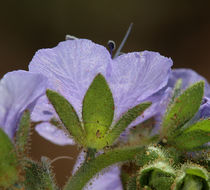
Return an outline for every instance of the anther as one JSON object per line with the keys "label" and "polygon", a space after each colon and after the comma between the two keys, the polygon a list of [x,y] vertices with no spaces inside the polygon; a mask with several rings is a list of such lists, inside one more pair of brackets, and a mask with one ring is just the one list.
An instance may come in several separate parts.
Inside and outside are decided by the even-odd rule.
{"label": "anther", "polygon": [[206,103],[207,103],[208,100],[205,98],[203,98],[201,104],[202,105]]}
{"label": "anther", "polygon": [[66,35],[65,38],[65,40],[74,40],[79,39],[77,37],[70,35]]}
{"label": "anther", "polygon": [[109,40],[107,44],[111,55],[112,57],[112,54],[116,47],[115,42],[113,40]]}

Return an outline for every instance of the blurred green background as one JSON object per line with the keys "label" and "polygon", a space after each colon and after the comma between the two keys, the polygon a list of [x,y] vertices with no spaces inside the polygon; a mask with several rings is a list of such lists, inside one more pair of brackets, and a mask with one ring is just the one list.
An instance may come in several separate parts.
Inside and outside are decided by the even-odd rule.
{"label": "blurred green background", "polygon": [[[157,51],[164,55],[172,58],[174,62],[174,68],[180,67],[191,68],[195,70],[210,80],[209,70],[210,56],[210,0],[204,0],[197,1],[193,0],[132,0],[128,1],[108,0],[88,0],[84,1],[74,0],[8,0],[6,1],[1,1],[0,8],[0,70],[1,78],[6,72],[18,69],[27,69],[27,66],[34,54],[38,49],[52,47],[64,39],[66,34],[70,34],[82,38],[88,38],[99,44],[106,45],[108,40],[112,39],[119,45],[130,23],[134,23],[133,29],[123,50],[125,52],[147,50]],[[40,159],[40,154],[52,158],[65,155],[72,156],[74,160],[59,160],[53,164],[58,184],[63,185],[67,178],[71,174],[71,170],[74,163],[79,150],[77,147],[70,146],[62,147],[56,146],[46,141],[34,132],[31,152],[31,156],[36,159]]]}

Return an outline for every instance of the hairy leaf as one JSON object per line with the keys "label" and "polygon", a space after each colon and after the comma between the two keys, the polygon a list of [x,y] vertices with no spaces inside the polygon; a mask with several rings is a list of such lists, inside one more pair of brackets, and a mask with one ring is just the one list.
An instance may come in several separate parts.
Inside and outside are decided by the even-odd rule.
{"label": "hairy leaf", "polygon": [[191,150],[204,144],[208,142],[210,142],[210,120],[206,119],[208,120],[203,120],[198,122],[181,132],[180,133],[180,134],[174,137],[171,143],[171,144],[175,144],[175,146],[181,149]]}
{"label": "hairy leaf", "polygon": [[103,138],[106,132],[109,128],[112,122],[114,114],[114,102],[111,91],[104,77],[100,74],[98,74],[94,79],[92,83],[87,91],[85,96],[83,100],[83,106],[82,113],[85,130],[87,134],[87,141],[91,143],[90,144],[94,142],[95,140],[99,138]]}
{"label": "hairy leaf", "polygon": [[116,124],[109,132],[107,136],[107,141],[108,145],[112,145],[113,143],[120,135],[126,128],[132,122],[146,110],[151,104],[150,102],[144,102],[132,108],[125,113],[119,120]]}
{"label": "hairy leaf", "polygon": [[194,116],[198,110],[200,106],[204,92],[204,82],[202,81],[197,83],[196,83],[184,91],[179,97],[175,99],[174,103],[168,108],[168,110],[163,118],[162,127],[162,131],[161,135],[169,137],[173,135],[174,130],[179,128],[182,126]]}
{"label": "hairy leaf", "polygon": [[28,154],[28,149],[30,138],[31,129],[30,120],[30,112],[26,110],[22,117],[20,123],[19,128],[16,135],[16,139],[15,143],[18,156],[22,157]]}
{"label": "hairy leaf", "polygon": [[56,92],[48,89],[46,93],[49,100],[52,104],[60,118],[66,128],[76,141],[82,143],[84,137],[84,133],[80,122],[75,110],[74,109],[73,107],[63,96]]}
{"label": "hairy leaf", "polygon": [[3,188],[3,189],[8,187],[14,184],[18,179],[18,166],[17,159],[14,147],[11,141],[5,132],[0,128],[0,189]]}

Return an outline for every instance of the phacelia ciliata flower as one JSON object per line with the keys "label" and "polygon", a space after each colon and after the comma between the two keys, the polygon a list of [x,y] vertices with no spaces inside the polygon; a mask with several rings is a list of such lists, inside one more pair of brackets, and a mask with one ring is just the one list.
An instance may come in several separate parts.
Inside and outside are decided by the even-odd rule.
{"label": "phacelia ciliata flower", "polygon": [[[97,74],[101,73],[105,78],[112,92],[115,106],[114,117],[114,122],[118,120],[122,114],[140,103],[149,99],[154,100],[152,106],[146,110],[142,117],[137,118],[131,125],[132,126],[139,123],[143,120],[155,115],[161,110],[153,108],[157,106],[164,96],[164,92],[158,95],[159,91],[164,89],[168,82],[172,64],[172,60],[162,56],[158,53],[146,51],[140,52],[135,52],[121,55],[114,59],[111,58],[110,54],[106,48],[100,45],[94,43],[89,40],[81,39],[76,39],[59,43],[55,48],[49,49],[43,49],[38,51],[33,58],[29,66],[29,71],[42,74],[48,78],[48,88],[56,91],[65,97],[69,101],[76,111],[81,121],[82,117],[82,102],[85,94],[91,83]],[[49,103],[46,96],[39,99],[32,114],[32,119],[35,121],[46,121],[35,128],[39,134],[52,142],[62,145],[73,143],[72,139],[61,130],[47,122],[53,118],[58,118],[53,108]]]}

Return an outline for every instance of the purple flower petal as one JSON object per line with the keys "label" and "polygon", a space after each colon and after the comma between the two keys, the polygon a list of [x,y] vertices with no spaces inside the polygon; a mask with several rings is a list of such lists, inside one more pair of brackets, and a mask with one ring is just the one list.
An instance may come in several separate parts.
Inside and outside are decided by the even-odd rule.
{"label": "purple flower petal", "polygon": [[[73,106],[82,121],[82,102],[85,94],[95,76],[100,73],[105,77],[111,89],[115,103],[115,108],[114,123],[129,109],[142,102],[156,93],[167,84],[172,64],[172,60],[162,56],[158,53],[145,51],[140,53],[131,53],[122,55],[113,60],[112,60],[108,51],[102,46],[96,44],[88,40],[80,39],[75,40],[71,40],[59,43],[57,47],[50,49],[46,49],[40,50],[36,53],[29,66],[29,70],[32,72],[41,73],[47,77],[49,82],[48,88],[55,90],[64,96]],[[32,114],[32,119],[35,121],[46,121],[53,117],[57,116],[54,110],[47,100],[46,96],[43,96],[36,105]],[[152,116],[155,114],[147,112],[148,117]],[[163,96],[157,96],[157,101]],[[45,136],[44,133],[39,133]]]}
{"label": "purple flower petal", "polygon": [[172,91],[172,90],[170,87],[166,89],[165,88],[156,93],[145,100],[143,101],[148,101],[152,102],[152,105],[146,110],[145,110],[143,114],[135,120],[132,124],[132,126],[134,126],[152,117],[162,117],[162,116],[165,112],[167,106],[169,102]]}
{"label": "purple flower petal", "polygon": [[87,190],[106,190],[110,189],[115,190],[123,190],[123,189],[120,177],[120,170],[118,166],[110,166],[110,167],[103,170],[96,176],[98,177],[96,177],[91,180],[90,181],[84,189]]}
{"label": "purple flower petal", "polygon": [[201,106],[200,107],[198,114],[199,114],[199,118],[206,118],[210,117],[210,98],[205,97],[203,100],[203,102]]}
{"label": "purple flower petal", "polygon": [[49,102],[46,96],[47,95],[45,95],[38,99],[37,103],[34,108],[32,113],[31,114],[31,119],[36,122],[41,121],[48,121],[52,118],[57,118],[55,117],[59,118],[58,117],[53,107]]}
{"label": "purple flower petal", "polygon": [[70,145],[75,144],[72,138],[69,137],[67,133],[66,133],[62,130],[57,128],[57,127],[50,124],[51,123],[44,122],[38,125],[37,125],[35,129],[38,133],[40,135],[51,142],[60,145]]}
{"label": "purple flower petal", "polygon": [[149,97],[157,92],[161,89],[167,84],[171,69],[172,64],[172,60],[162,56],[158,53],[146,51],[138,53],[137,52],[133,53],[130,53],[122,55],[113,60],[112,67],[112,74],[107,80],[113,93],[115,105],[115,121],[125,112],[129,109],[137,105],[142,102]]}
{"label": "purple flower petal", "polygon": [[207,80],[203,77],[194,71],[190,69],[173,69],[169,79],[168,86],[170,87],[174,87],[175,84],[178,79],[182,79],[182,85],[183,89],[185,89],[194,83],[200,81],[200,80],[204,80],[205,82],[205,95],[209,97],[210,97],[210,85],[209,85]]}
{"label": "purple flower petal", "polygon": [[16,131],[19,120],[22,114],[25,109],[33,109],[34,104],[41,95],[43,95],[46,89],[46,78],[40,74],[31,73],[26,71],[18,70],[20,71],[15,71],[7,73],[1,80],[0,83],[0,125],[8,135],[11,139],[13,137]]}
{"label": "purple flower petal", "polygon": [[[38,51],[33,58],[29,66],[29,70],[32,72],[40,73],[48,77],[49,83],[48,88],[55,90],[61,94],[72,104],[78,115],[81,120],[82,114],[82,101],[87,90],[96,75],[100,73],[106,76],[108,64],[110,64],[111,58],[109,52],[102,46],[95,44],[88,40],[70,40],[63,42],[59,43],[55,48],[49,49],[43,49]],[[39,120],[38,116],[40,113],[40,120],[42,120],[42,113],[40,112],[34,120]],[[45,99],[44,102],[48,102]]]}

